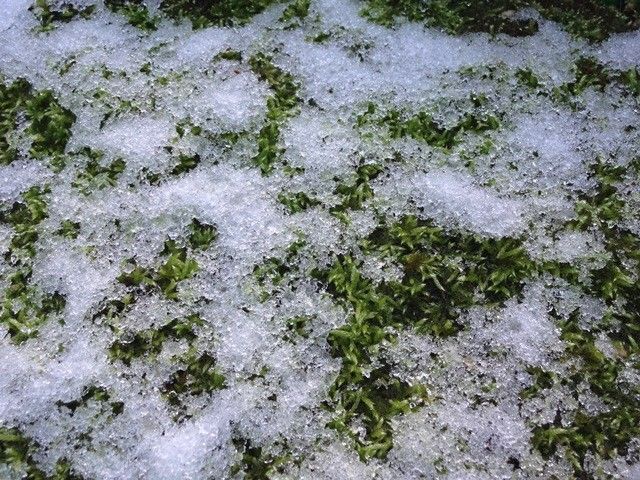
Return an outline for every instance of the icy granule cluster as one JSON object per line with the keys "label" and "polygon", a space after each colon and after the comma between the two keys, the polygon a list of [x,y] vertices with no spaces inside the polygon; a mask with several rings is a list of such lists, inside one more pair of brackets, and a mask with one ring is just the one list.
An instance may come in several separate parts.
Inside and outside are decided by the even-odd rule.
{"label": "icy granule cluster", "polygon": [[165,479],[287,478],[328,479],[640,478],[640,197],[637,190],[640,167],[640,34],[619,33],[600,43],[587,43],[529,8],[517,14],[537,21],[538,32],[522,37],[473,33],[457,36],[400,18],[394,27],[377,25],[361,15],[361,1],[271,2],[244,23],[194,29],[188,20],[175,21],[162,13],[164,2],[146,1],[142,17],[133,16],[141,2],[72,1],[74,18],[42,17],[42,2],[5,0],[0,9],[0,478]]}

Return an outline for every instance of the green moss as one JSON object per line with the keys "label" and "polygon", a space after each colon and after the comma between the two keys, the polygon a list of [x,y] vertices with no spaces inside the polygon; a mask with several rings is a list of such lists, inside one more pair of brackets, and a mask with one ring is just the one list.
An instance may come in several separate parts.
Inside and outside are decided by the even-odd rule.
{"label": "green moss", "polygon": [[82,477],[74,473],[68,461],[64,458],[60,459],[56,462],[54,471],[52,475],[48,475],[40,468],[33,458],[38,445],[23,435],[18,429],[0,428],[0,465],[5,465],[9,467],[9,471],[14,473],[16,478],[22,478],[28,480],[82,480]]}
{"label": "green moss", "polygon": [[207,353],[204,353],[198,356],[192,354],[181,360],[187,367],[178,370],[172,374],[169,380],[165,382],[162,388],[162,392],[170,403],[178,406],[181,402],[180,398],[184,395],[198,395],[211,393],[217,390],[226,388],[226,384],[225,377],[215,368],[216,362],[214,357]]}
{"label": "green moss", "polygon": [[[366,111],[358,117],[357,122],[358,127],[362,127],[368,124],[378,125],[387,128],[389,137],[393,139],[408,137],[424,142],[431,146],[449,150],[459,142],[459,137],[465,132],[472,132],[477,134],[500,128],[500,122],[496,116],[466,112],[457,123],[449,127],[442,126],[433,119],[432,115],[424,111],[412,116],[408,117],[398,110],[390,110],[383,114],[375,105],[370,103]],[[479,96],[472,96],[471,100],[477,108],[487,101]]]}
{"label": "green moss", "polygon": [[299,239],[288,246],[284,259],[275,257],[270,257],[266,258],[260,263],[255,265],[252,273],[261,289],[261,300],[264,301],[273,295],[278,287],[284,284],[285,279],[298,270],[296,263],[298,256],[306,243],[303,239]]}
{"label": "green moss", "polygon": [[320,202],[316,199],[307,195],[305,192],[299,192],[287,194],[288,193],[281,192],[277,197],[279,202],[285,206],[290,214],[293,214],[301,212],[313,207],[320,205]]}
{"label": "green moss", "polygon": [[[327,409],[335,413],[334,417],[327,425],[351,439],[361,459],[384,458],[393,446],[393,428],[390,420],[398,415],[407,413],[422,405],[427,399],[426,388],[421,385],[412,385],[393,376],[386,365],[366,373],[359,371],[357,382],[352,378],[346,383],[344,367],[339,377],[330,390],[329,394],[337,405],[331,402],[326,405]],[[359,434],[354,426],[361,422],[364,426],[365,432]]]}
{"label": "green moss", "polygon": [[81,226],[80,223],[71,221],[67,219],[62,221],[59,228],[56,232],[56,234],[69,239],[76,239],[79,234]]}
{"label": "green moss", "polygon": [[419,0],[363,0],[362,14],[373,22],[392,27],[400,16],[413,21],[418,21],[442,28],[449,33],[458,35],[467,32],[487,32],[491,34],[505,34],[513,36],[527,36],[538,32],[538,23],[534,20],[517,19],[513,15],[514,11],[529,7],[537,9],[544,17],[561,23],[573,35],[593,41],[601,41],[613,33],[628,31],[638,28],[640,24],[640,2],[633,0],[627,3],[636,8],[625,8],[625,2],[610,0],[479,0],[475,1],[435,0],[427,2]]}
{"label": "green moss", "polygon": [[59,316],[63,311],[67,301],[64,296],[58,292],[50,293],[43,293],[38,287],[31,284],[30,279],[31,274],[30,270],[20,270],[10,276],[9,285],[5,292],[0,309],[0,323],[4,324],[7,328],[12,340],[18,344],[38,335],[38,328],[52,316]]}
{"label": "green moss", "polygon": [[618,190],[618,185],[633,166],[612,165],[599,159],[592,165],[591,174],[596,183],[595,190],[583,193],[576,206],[576,219],[569,223],[571,227],[583,230],[596,229],[604,236],[605,248],[609,255],[605,265],[591,272],[591,284],[585,287],[587,291],[603,299],[609,306],[609,316],[613,326],[609,334],[619,350],[627,355],[640,354],[640,282],[640,237],[619,224],[626,212],[625,199]]}
{"label": "green moss", "polygon": [[71,128],[76,118],[72,112],[60,106],[56,99],[51,91],[42,91],[32,96],[26,103],[27,118],[31,123],[27,130],[32,139],[30,154],[36,158],[64,153],[66,145],[71,135]]}
{"label": "green moss", "polygon": [[222,60],[233,61],[241,62],[243,58],[242,53],[239,51],[228,49],[219,53],[214,57],[214,61],[218,60]]}
{"label": "green moss", "polygon": [[537,32],[538,26],[536,21],[514,19],[504,13],[516,9],[525,3],[517,0],[479,0],[475,1],[433,0],[429,2],[424,2],[416,0],[365,0],[362,12],[364,16],[377,23],[388,26],[394,25],[397,17],[405,17],[413,21],[420,21],[439,27],[452,34],[459,34],[467,32],[488,32],[492,34],[503,33],[514,36],[526,36]]}
{"label": "green moss", "polygon": [[16,259],[23,257],[33,257],[35,254],[35,244],[39,236],[37,228],[40,223],[48,216],[45,196],[50,192],[47,187],[43,188],[35,186],[22,193],[22,202],[15,202],[9,210],[0,212],[0,222],[10,225],[14,231],[10,244],[11,255]]}
{"label": "green moss", "polygon": [[575,78],[573,81],[554,88],[552,95],[554,99],[568,103],[571,96],[579,95],[589,88],[593,87],[602,92],[612,80],[607,70],[593,58],[589,57],[581,57],[575,62],[574,69]]}
{"label": "green moss", "polygon": [[52,316],[59,316],[65,307],[66,301],[64,296],[57,292],[46,293],[31,283],[31,260],[36,252],[36,244],[39,237],[38,226],[48,216],[45,195],[50,191],[46,188],[32,187],[22,195],[22,201],[14,203],[9,210],[0,211],[0,223],[8,224],[14,231],[10,244],[9,250],[5,256],[9,263],[15,269],[8,276],[9,284],[3,293],[0,308],[0,322],[6,326],[13,341],[19,343],[36,336],[38,332],[38,328]]}
{"label": "green moss", "polygon": [[16,132],[18,113],[24,113],[26,118],[26,134],[31,138],[32,144],[29,152],[34,158],[53,157],[63,154],[71,134],[71,129],[76,117],[72,112],[62,107],[57,101],[52,91],[47,91],[34,92],[28,82],[23,79],[18,79],[8,86],[0,83],[0,164],[10,164],[16,157],[17,152],[9,138]]}
{"label": "green moss", "polygon": [[31,94],[31,86],[25,79],[18,79],[8,86],[0,82],[0,165],[5,165],[9,164],[16,158],[17,152],[10,140],[10,136],[16,130],[17,114],[24,109],[25,105]]}
{"label": "green moss", "polygon": [[199,269],[198,263],[193,259],[188,257],[188,253],[186,248],[180,247],[172,240],[168,240],[162,253],[166,256],[166,260],[154,269],[150,268],[141,267],[136,264],[134,260],[129,260],[129,265],[134,267],[118,276],[118,281],[128,287],[136,287],[146,289],[153,288],[157,288],[169,299],[178,300],[178,296],[177,287],[180,282],[192,277]]}
{"label": "green moss", "polygon": [[96,190],[101,190],[105,188],[110,188],[115,186],[119,177],[126,167],[126,163],[121,159],[116,159],[107,166],[103,166],[98,159],[103,155],[100,154],[98,158],[93,157],[89,159],[84,170],[80,171],[71,185],[78,189],[85,195],[89,195]]}
{"label": "green moss", "polygon": [[532,89],[536,89],[542,86],[542,84],[538,78],[531,69],[526,68],[522,69],[518,69],[515,75],[518,82]]}
{"label": "green moss", "polygon": [[337,195],[341,198],[340,203],[330,209],[330,213],[346,223],[349,221],[346,212],[351,209],[361,209],[365,201],[373,198],[373,190],[369,183],[373,180],[383,171],[383,167],[377,164],[370,163],[359,166],[356,171],[356,177],[353,183],[342,183],[338,184],[334,192]]}
{"label": "green moss", "polygon": [[[469,234],[450,232],[430,222],[408,216],[391,225],[382,224],[360,245],[364,253],[377,255],[404,266],[404,275],[400,281],[384,281],[377,284],[361,275],[358,263],[350,255],[337,256],[330,270],[314,272],[314,276],[325,284],[329,293],[346,304],[353,313],[345,325],[330,332],[328,340],[333,355],[342,359],[342,367],[330,391],[331,401],[327,407],[338,412],[331,426],[351,437],[362,458],[384,457],[392,445],[391,418],[426,400],[424,387],[408,384],[393,376],[389,367],[371,367],[381,343],[394,341],[397,330],[408,328],[440,337],[455,335],[463,326],[459,321],[460,312],[478,304],[496,305],[519,294],[523,280],[536,274],[539,268],[528,256],[519,241],[514,239],[488,239]],[[355,426],[361,420],[366,427],[366,435],[357,434]]]}
{"label": "green moss", "polygon": [[[637,281],[640,276],[640,238],[619,225],[625,211],[625,199],[617,188],[634,165],[616,165],[598,159],[591,167],[591,174],[596,188],[583,194],[576,205],[576,218],[570,223],[571,227],[582,230],[597,229],[604,237],[605,248],[609,255],[604,266],[591,272],[589,284],[582,286],[585,290],[606,302],[608,310],[599,323],[590,332],[581,328],[577,309],[565,319],[553,312],[561,328],[561,339],[565,342],[567,359],[578,359],[578,364],[567,378],[562,380],[574,390],[583,382],[587,382],[591,391],[603,401],[608,409],[602,413],[594,415],[580,409],[568,419],[562,420],[559,415],[553,423],[535,426],[533,443],[543,456],[562,455],[570,460],[578,477],[585,476],[585,460],[588,454],[595,454],[605,459],[624,453],[630,440],[638,436],[640,421],[640,391],[636,385],[631,385],[621,377],[625,359],[639,365],[634,359],[640,354],[640,287]],[[614,359],[605,355],[594,345],[598,332],[609,336],[616,353]]]}
{"label": "green moss", "polygon": [[131,293],[127,293],[118,299],[106,299],[102,301],[94,314],[93,313],[92,320],[96,323],[103,324],[103,323],[115,329],[121,323],[120,318],[137,302],[137,295]]}
{"label": "green moss", "polygon": [[579,315],[577,309],[566,320],[560,318],[555,312],[551,312],[559,321],[562,333],[560,338],[565,342],[567,357],[581,361],[566,381],[572,389],[576,389],[581,382],[587,382],[592,392],[606,404],[606,410],[598,414],[590,414],[581,408],[568,418],[563,419],[559,410],[554,422],[534,427],[532,443],[546,459],[555,454],[562,455],[570,461],[578,478],[585,478],[585,459],[589,453],[596,454],[605,459],[609,459],[619,455],[624,455],[629,442],[640,434],[640,388],[636,385],[630,384],[621,378],[622,366],[620,360],[607,357],[595,345],[595,334],[582,329],[579,324]]}
{"label": "green moss", "polygon": [[307,17],[309,11],[311,0],[293,0],[285,9],[281,17],[280,16],[280,21],[285,22],[289,22],[296,19],[302,20]]}
{"label": "green moss", "polygon": [[167,298],[177,300],[177,287],[178,283],[191,277],[200,269],[196,261],[187,257],[186,251],[183,249],[178,251],[171,253],[168,258],[158,269],[155,277],[155,281]]}
{"label": "green moss", "polygon": [[181,153],[178,157],[178,162],[176,166],[169,172],[173,175],[179,175],[183,173],[189,172],[198,166],[201,160],[198,154],[189,155]]}
{"label": "green moss", "polygon": [[564,84],[553,88],[551,95],[554,100],[571,106],[575,109],[577,106],[574,98],[580,95],[589,88],[593,88],[603,93],[607,87],[614,84],[617,85],[631,94],[636,96],[640,95],[640,75],[637,69],[631,69],[624,71],[607,68],[592,57],[580,57],[574,64],[573,69],[575,77],[573,81]]}
{"label": "green moss", "polygon": [[[142,113],[142,108],[138,103],[132,100],[127,100],[117,97],[113,97],[104,90],[100,89],[94,93],[93,98],[104,101],[107,111],[103,116],[99,125],[99,129],[101,129],[111,120],[113,120],[125,114],[136,113]],[[110,78],[114,73],[105,69],[102,74],[106,78]],[[120,76],[122,77],[126,76],[126,72],[121,72]],[[160,77],[157,82],[161,83],[164,77]]]}
{"label": "green moss", "polygon": [[200,222],[200,221],[194,218],[189,226],[190,232],[188,239],[190,246],[195,250],[205,250],[209,248],[211,244],[215,241],[218,235],[217,230],[215,226]]}
{"label": "green moss", "polygon": [[123,410],[124,406],[123,402],[117,401],[109,402],[111,397],[108,391],[103,387],[92,385],[85,388],[80,398],[67,402],[59,401],[55,402],[59,409],[63,407],[69,411],[71,416],[73,416],[78,408],[80,408],[88,406],[90,402],[96,402],[109,407],[109,409],[113,415],[119,415]]}
{"label": "green moss", "polygon": [[156,16],[151,16],[149,11],[143,0],[105,0],[105,4],[110,10],[124,15],[127,19],[129,24],[133,26],[149,32],[151,31],[155,31],[160,20],[160,18]]}
{"label": "green moss", "polygon": [[260,53],[249,58],[249,64],[251,68],[263,81],[267,82],[273,93],[267,100],[267,112],[265,124],[259,132],[258,143],[258,153],[252,160],[260,169],[264,176],[272,172],[283,151],[279,145],[280,127],[285,120],[297,113],[300,100],[297,95],[299,87],[292,76],[273,64],[270,58]]}
{"label": "green moss", "polygon": [[[638,28],[640,16],[640,2],[633,0],[629,2],[622,2],[615,0],[537,0],[534,4],[546,18],[556,21],[564,25],[567,30],[574,35],[592,41],[600,41],[606,39],[610,34],[628,31]],[[626,9],[624,4],[635,5],[635,9]]]}
{"label": "green moss", "polygon": [[322,32],[308,39],[314,43],[318,43],[321,44],[325,42],[329,39],[331,38],[331,34],[327,32]]}
{"label": "green moss", "polygon": [[619,79],[622,84],[635,96],[640,96],[640,70],[637,68],[631,68],[631,69],[621,72]]}
{"label": "green moss", "polygon": [[154,356],[159,354],[162,350],[164,343],[169,340],[177,340],[184,339],[190,342],[196,338],[194,327],[202,325],[202,320],[199,316],[194,314],[183,318],[177,318],[172,320],[161,327],[156,329],[149,329],[134,333],[121,333],[121,338],[112,344],[109,349],[109,357],[113,360],[121,360],[125,365],[129,366],[132,360],[144,356]]}
{"label": "green moss", "polygon": [[176,20],[185,19],[189,19],[195,29],[213,26],[228,26],[241,25],[246,23],[254,16],[264,11],[267,7],[276,2],[276,0],[221,0],[213,2],[209,2],[198,0],[163,0],[160,5],[160,9],[168,16]]}
{"label": "green moss", "polygon": [[231,471],[231,475],[236,475],[242,472],[244,480],[269,480],[274,473],[280,472],[282,468],[290,459],[290,455],[284,454],[277,455],[264,451],[262,447],[253,446],[251,440],[237,437],[233,439],[234,446],[242,453],[242,459],[240,463],[232,467]]}
{"label": "green moss", "polygon": [[190,118],[187,118],[180,121],[176,124],[176,132],[180,138],[183,138],[186,133],[190,133],[192,135],[196,136],[200,136],[203,131],[202,127],[198,126],[199,125],[194,124]]}
{"label": "green moss", "polygon": [[285,338],[290,341],[295,342],[297,337],[305,339],[309,337],[309,333],[308,326],[313,317],[306,315],[300,315],[287,319],[286,322],[287,333]]}
{"label": "green moss", "polygon": [[49,31],[55,28],[55,23],[61,22],[66,23],[77,17],[84,18],[89,18],[95,10],[95,5],[82,6],[78,7],[68,0],[63,1],[47,0],[36,0],[30,9],[40,22],[42,31]]}
{"label": "green moss", "polygon": [[549,372],[539,367],[527,367],[527,372],[532,378],[532,384],[524,389],[520,393],[520,398],[527,399],[534,397],[538,395],[545,390],[550,388],[554,385],[557,376],[553,372]]}

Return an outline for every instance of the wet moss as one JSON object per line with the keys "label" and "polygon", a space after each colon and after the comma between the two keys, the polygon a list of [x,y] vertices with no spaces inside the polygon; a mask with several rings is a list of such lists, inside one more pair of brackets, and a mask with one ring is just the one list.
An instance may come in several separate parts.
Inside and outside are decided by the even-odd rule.
{"label": "wet moss", "polygon": [[254,16],[262,12],[269,6],[277,2],[274,0],[222,0],[214,2],[205,2],[198,0],[163,0],[160,5],[160,9],[169,17],[177,20],[184,19],[190,20],[194,29],[204,28],[211,26],[228,26],[241,25],[248,22]]}
{"label": "wet moss", "polygon": [[197,336],[194,331],[195,327],[202,325],[203,321],[198,315],[193,314],[183,318],[176,318],[158,328],[145,330],[134,333],[128,332],[124,332],[120,334],[120,339],[114,342],[109,348],[109,357],[113,360],[117,360],[122,361],[125,365],[130,366],[132,360],[136,358],[158,355],[162,350],[164,343],[169,340],[185,340],[189,342],[193,341]]}
{"label": "wet moss", "polygon": [[126,17],[129,24],[142,30],[150,32],[156,30],[160,19],[158,16],[152,16],[143,0],[105,0],[105,4],[109,9]]}
{"label": "wet moss", "polygon": [[634,30],[640,26],[640,2],[633,0],[627,2],[600,0],[482,0],[475,1],[435,0],[427,2],[419,0],[363,0],[362,14],[374,22],[388,26],[394,25],[400,16],[413,21],[419,21],[442,28],[449,33],[457,35],[468,32],[486,32],[492,34],[506,34],[512,36],[527,36],[538,32],[538,23],[532,19],[521,19],[514,15],[516,11],[525,8],[536,8],[545,18],[562,23],[571,34],[593,41],[600,41],[605,39],[612,33]]}
{"label": "wet moss", "polygon": [[82,477],[75,473],[67,460],[63,457],[57,461],[52,475],[47,475],[34,460],[34,456],[39,445],[32,441],[15,428],[0,428],[0,465],[4,465],[8,466],[10,472],[16,476],[11,478],[23,478],[29,480],[82,480]]}
{"label": "wet moss", "polygon": [[77,5],[71,0],[35,0],[30,9],[36,17],[40,23],[42,31],[49,31],[55,28],[57,23],[66,23],[76,18],[89,18],[95,10],[95,5]]}
{"label": "wet moss", "polygon": [[297,113],[300,100],[298,93],[299,87],[293,76],[274,65],[269,57],[260,53],[249,58],[249,64],[254,73],[269,85],[273,93],[267,100],[267,112],[265,124],[260,130],[258,138],[258,153],[252,160],[260,169],[263,175],[267,175],[273,171],[276,163],[281,157],[283,150],[279,144],[280,128],[284,121]]}
{"label": "wet moss", "polygon": [[[429,221],[408,216],[393,224],[382,224],[360,245],[364,253],[378,255],[403,266],[404,274],[401,280],[375,283],[361,274],[358,262],[351,255],[338,255],[329,270],[317,270],[312,273],[325,285],[328,293],[346,305],[352,313],[348,322],[330,333],[327,339],[333,355],[342,360],[341,370],[330,391],[331,400],[326,406],[337,413],[330,426],[349,436],[363,459],[374,457],[384,458],[393,445],[391,422],[393,416],[409,411],[427,400],[425,387],[418,385],[411,385],[394,376],[390,367],[373,367],[383,361],[376,353],[384,342],[393,342],[399,330],[409,329],[439,337],[453,336],[465,326],[459,320],[463,310],[476,305],[497,305],[519,294],[524,280],[536,274],[539,267],[531,260],[518,240],[509,238],[497,239],[482,238],[475,235],[449,231]],[[366,435],[356,434],[355,423],[364,422]]]}
{"label": "wet moss", "polygon": [[[74,114],[60,105],[52,91],[48,90],[34,91],[29,83],[23,79],[18,79],[8,86],[0,82],[0,164],[9,164],[16,158],[18,153],[11,140],[11,136],[16,134],[19,127],[23,127],[31,142],[29,153],[33,158],[55,157],[63,154],[71,134],[71,128],[76,118]],[[26,125],[17,125],[19,114],[24,114]]]}

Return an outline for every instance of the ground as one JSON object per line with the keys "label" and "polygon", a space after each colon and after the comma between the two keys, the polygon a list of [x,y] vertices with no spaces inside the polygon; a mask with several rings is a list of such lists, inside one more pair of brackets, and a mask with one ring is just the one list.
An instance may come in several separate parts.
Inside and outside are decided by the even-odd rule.
{"label": "ground", "polygon": [[0,479],[31,479],[632,479],[640,478],[640,6],[636,1],[420,0],[221,0],[4,0],[0,12]]}

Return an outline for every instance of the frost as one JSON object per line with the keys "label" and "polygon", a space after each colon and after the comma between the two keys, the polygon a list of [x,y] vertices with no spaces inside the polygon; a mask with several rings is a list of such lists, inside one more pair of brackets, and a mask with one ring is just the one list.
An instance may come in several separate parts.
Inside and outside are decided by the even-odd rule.
{"label": "frost", "polygon": [[[349,479],[480,478],[637,478],[639,470],[638,335],[640,116],[639,31],[615,34],[598,44],[578,38],[532,9],[504,13],[505,17],[537,21],[538,31],[523,37],[482,32],[453,35],[426,23],[397,18],[389,28],[361,16],[363,6],[398,2],[341,0],[261,2],[258,14],[236,11],[244,21],[209,27],[210,19],[168,18],[165,1],[127,2],[123,9],[84,0],[57,2],[0,1],[0,144],[0,279],[0,478],[200,479],[257,478]],[[44,4],[57,8],[96,7],[84,15],[52,16],[45,27],[37,15]],[[216,2],[242,10],[253,2]],[[135,15],[148,15],[146,28],[137,28]]]}

